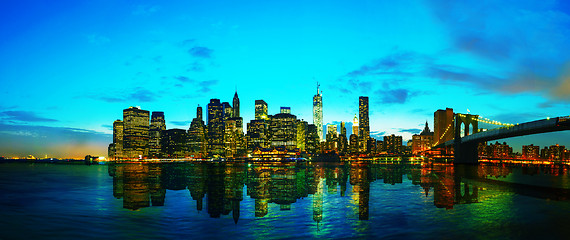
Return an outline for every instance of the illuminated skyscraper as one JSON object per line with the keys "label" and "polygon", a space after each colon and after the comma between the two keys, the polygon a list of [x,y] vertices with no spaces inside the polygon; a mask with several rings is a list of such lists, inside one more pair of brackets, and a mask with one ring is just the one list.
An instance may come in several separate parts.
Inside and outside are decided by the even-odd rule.
{"label": "illuminated skyscraper", "polygon": [[300,151],[306,151],[307,137],[307,132],[308,124],[306,121],[300,120],[297,123],[297,149],[298,147]]}
{"label": "illuminated skyscraper", "polygon": [[247,143],[247,148],[250,152],[255,150],[259,148],[259,149],[268,148],[269,146],[269,136],[268,125],[265,120],[251,120],[247,125],[247,137],[246,135]]}
{"label": "illuminated skyscraper", "polygon": [[294,150],[297,146],[297,125],[297,120],[296,116],[288,113],[280,113],[274,115],[270,117],[269,129],[271,134],[270,135],[270,147],[284,147],[289,150]]}
{"label": "illuminated skyscraper", "polygon": [[311,154],[316,154],[320,148],[319,146],[320,144],[320,139],[318,135],[316,126],[313,124],[309,124],[307,125],[306,138],[306,151]]}
{"label": "illuminated skyscraper", "polygon": [[144,158],[148,156],[149,146],[149,111],[143,110],[137,107],[131,107],[123,110],[124,137],[123,142],[124,146],[123,148],[124,154],[126,158]]}
{"label": "illuminated skyscraper", "polygon": [[267,103],[263,100],[255,100],[255,120],[262,120],[267,119],[268,115],[268,107]]}
{"label": "illuminated skyscraper", "polygon": [[240,102],[236,89],[236,91],[233,98],[233,117],[235,118],[239,118],[240,116]]}
{"label": "illuminated skyscraper", "polygon": [[323,113],[322,96],[322,92],[319,91],[319,86],[320,86],[317,82],[317,93],[313,98],[313,123],[317,128],[317,132],[321,142],[324,138],[323,133]]}
{"label": "illuminated skyscraper", "polygon": [[368,97],[360,96],[359,99],[359,131],[358,135],[359,139],[359,149],[361,153],[363,153],[367,152],[367,143],[369,139],[370,130],[369,125],[369,101]]}
{"label": "illuminated skyscraper", "polygon": [[112,152],[113,156],[110,154],[109,158],[117,159],[121,159],[124,158],[123,148],[124,130],[124,125],[123,121],[119,120],[115,120],[113,124],[113,140],[112,147],[113,151]]}
{"label": "illuminated skyscraper", "polygon": [[359,124],[357,115],[355,113],[355,117],[353,119],[352,134],[356,134],[354,135],[358,136],[358,133],[359,129],[358,131]]}
{"label": "illuminated skyscraper", "polygon": [[207,153],[206,129],[206,127],[202,118],[202,107],[198,106],[197,109],[197,113],[196,117],[192,121],[188,133],[189,155],[192,157],[205,157]]}
{"label": "illuminated skyscraper", "polygon": [[233,116],[233,111],[234,111],[229,102],[223,102],[222,105],[223,105],[224,113],[224,122]]}
{"label": "illuminated skyscraper", "polygon": [[151,122],[149,132],[149,157],[154,158],[159,158],[161,154],[161,140],[160,142],[162,131],[166,130],[164,112],[159,112],[153,111],[151,117]]}
{"label": "illuminated skyscraper", "polygon": [[208,138],[208,153],[210,156],[215,155],[220,155],[220,156],[224,154],[224,130],[225,132],[224,123],[224,108],[222,104],[219,99],[211,99],[208,105],[208,126],[207,124],[208,129],[207,134]]}

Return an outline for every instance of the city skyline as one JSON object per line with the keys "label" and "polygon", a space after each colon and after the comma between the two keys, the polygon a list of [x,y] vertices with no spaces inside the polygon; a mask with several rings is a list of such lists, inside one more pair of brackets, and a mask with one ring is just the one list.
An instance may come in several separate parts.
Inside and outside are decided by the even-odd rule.
{"label": "city skyline", "polygon": [[[244,125],[254,118],[254,101],[260,99],[267,101],[269,114],[276,114],[282,106],[291,107],[291,113],[311,124],[313,118],[312,100],[316,80],[322,85],[323,125],[349,123],[358,112],[358,96],[369,96],[370,135],[377,138],[393,134],[403,136],[404,141],[421,132],[426,120],[433,126],[433,111],[449,107],[458,113],[470,113],[507,123],[527,122],[548,117],[567,116],[570,112],[569,53],[569,8],[566,2],[526,2],[498,3],[476,2],[446,3],[438,1],[424,1],[413,4],[386,2],[352,4],[348,3],[298,2],[281,3],[171,2],[142,1],[137,4],[117,3],[49,3],[34,1],[23,1],[6,5],[0,17],[6,24],[0,27],[0,77],[3,99],[0,108],[0,155],[78,157],[90,154],[104,155],[112,137],[112,122],[122,117],[118,110],[140,105],[144,110],[165,112],[166,128],[188,129],[195,115],[197,105],[205,106],[212,97],[230,102],[237,87]],[[570,134],[563,132],[504,140],[520,151],[523,144],[547,145],[567,144]]]}

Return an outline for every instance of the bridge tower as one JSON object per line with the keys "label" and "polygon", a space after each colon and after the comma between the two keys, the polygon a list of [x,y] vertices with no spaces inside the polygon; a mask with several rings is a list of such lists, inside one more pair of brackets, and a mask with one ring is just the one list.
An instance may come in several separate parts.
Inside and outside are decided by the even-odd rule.
{"label": "bridge tower", "polygon": [[[465,137],[466,136],[477,133],[479,131],[478,126],[478,115],[464,114],[457,113],[455,116],[455,131],[454,154],[454,164],[478,164],[478,142],[466,143],[461,143],[461,131],[462,125],[464,128]],[[470,125],[472,130],[470,132]]]}

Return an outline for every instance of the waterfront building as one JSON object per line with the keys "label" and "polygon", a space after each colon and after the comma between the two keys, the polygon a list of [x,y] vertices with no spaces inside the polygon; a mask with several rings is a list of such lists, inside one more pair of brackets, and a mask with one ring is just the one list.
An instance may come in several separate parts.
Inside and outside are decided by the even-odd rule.
{"label": "waterfront building", "polygon": [[[113,122],[113,141],[112,146],[109,147],[110,152],[109,157],[111,159],[121,159],[125,157],[124,154],[123,150],[124,146],[123,144],[124,134],[124,124],[122,120],[117,120]],[[112,157],[111,155],[112,152]]]}
{"label": "waterfront building", "polygon": [[197,111],[196,117],[191,121],[190,127],[188,131],[189,157],[201,158],[207,156],[207,146],[208,144],[206,140],[206,127],[203,120],[202,115],[202,107],[198,106]]}
{"label": "waterfront building", "polygon": [[219,99],[211,99],[208,105],[208,122],[207,126],[208,154],[210,156],[216,155],[221,156],[224,154],[224,134],[225,130],[224,121],[224,107]]}
{"label": "waterfront building", "polygon": [[338,138],[337,125],[333,124],[329,124],[327,125],[326,144],[326,149],[329,151],[338,151]]}
{"label": "waterfront building", "polygon": [[360,141],[359,142],[359,149],[361,153],[367,153],[368,149],[369,149],[367,145],[369,137],[370,137],[369,118],[369,99],[368,97],[360,96],[359,99],[359,131],[358,136]]}
{"label": "waterfront building", "polygon": [[123,142],[123,153],[126,158],[144,158],[148,157],[149,147],[149,111],[143,110],[138,107],[131,107],[123,110],[124,137]]}
{"label": "waterfront building", "polygon": [[225,143],[225,157],[240,157],[245,155],[246,147],[245,138],[243,133],[242,122],[242,117],[237,118],[233,117],[226,120],[225,125],[224,139]]}
{"label": "waterfront building", "polygon": [[316,125],[312,124],[308,124],[307,126],[306,139],[306,151],[311,154],[315,154],[319,152],[320,148],[320,138],[319,138]]}
{"label": "waterfront building", "polygon": [[268,119],[268,107],[267,103],[263,100],[255,100],[255,120],[263,120]]}
{"label": "waterfront building", "polygon": [[345,124],[345,122],[341,122],[340,129],[340,134],[338,138],[338,149],[339,153],[344,154],[348,151],[348,145],[347,130]]}
{"label": "waterfront building", "polygon": [[403,140],[402,142],[402,136],[397,136],[393,134],[392,135],[386,136],[384,136],[384,140],[383,143],[387,152],[392,154],[396,154],[401,153]]}
{"label": "waterfront building", "polygon": [[308,128],[308,122],[302,120],[298,120],[297,123],[297,148],[302,152],[306,151],[306,147],[308,138],[307,132]]}
{"label": "waterfront building", "polygon": [[427,121],[426,121],[424,129],[420,134],[416,134],[412,136],[412,152],[413,154],[417,154],[425,151],[430,149],[433,145],[433,139],[434,133],[430,131]]}
{"label": "waterfront building", "polygon": [[188,138],[186,130],[180,129],[170,129],[162,131],[162,135],[161,142],[162,152],[165,158],[183,158],[187,156],[188,152],[188,147],[187,140]]}
{"label": "waterfront building", "polygon": [[153,111],[151,115],[151,121],[149,131],[149,158],[161,158],[161,137],[162,131],[166,130],[164,112]]}
{"label": "waterfront building", "polygon": [[549,155],[549,159],[552,160],[557,161],[561,161],[566,160],[565,155],[566,150],[564,146],[557,144],[555,145],[551,145],[548,150]]}
{"label": "waterfront building", "polygon": [[265,148],[269,148],[269,135],[268,122],[265,120],[251,120],[247,125],[247,136],[246,134],[247,148],[248,152],[251,152],[256,149],[261,148],[261,149]]}
{"label": "waterfront building", "polygon": [[294,150],[297,146],[297,125],[297,120],[296,116],[288,113],[279,113],[270,117],[269,129],[270,133],[270,147],[284,147],[289,150]]}
{"label": "waterfront building", "polygon": [[453,108],[447,108],[444,110],[438,110],[434,112],[434,131],[433,144],[435,145],[446,142],[450,140],[454,139],[455,134],[454,117]]}
{"label": "waterfront building", "polygon": [[313,98],[313,124],[317,127],[317,131],[320,141],[323,141],[324,138],[323,133],[323,108],[322,95],[322,91],[319,91],[319,86],[320,86],[317,82],[317,93]]}
{"label": "waterfront building", "polygon": [[354,133],[350,135],[349,142],[349,150],[348,150],[351,154],[355,154],[358,153],[359,148],[358,147],[358,135]]}
{"label": "waterfront building", "polygon": [[523,145],[522,148],[522,157],[526,159],[538,159],[540,156],[540,147],[532,144],[530,145]]}
{"label": "waterfront building", "polygon": [[496,140],[495,144],[491,144],[484,146],[485,151],[482,155],[486,156],[489,158],[497,158],[502,159],[509,158],[512,154],[512,148],[505,142],[502,143],[502,144],[497,141]]}

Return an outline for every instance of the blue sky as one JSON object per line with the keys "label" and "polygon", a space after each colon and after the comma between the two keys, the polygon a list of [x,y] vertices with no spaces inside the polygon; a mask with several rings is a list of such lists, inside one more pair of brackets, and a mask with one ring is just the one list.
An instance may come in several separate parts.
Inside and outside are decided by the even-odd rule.
{"label": "blue sky", "polygon": [[[241,101],[241,112],[246,122],[252,119],[255,99],[263,99],[268,103],[270,114],[279,112],[279,106],[289,106],[297,117],[312,122],[312,97],[316,91],[316,80],[322,84],[325,123],[351,121],[358,108],[358,96],[369,96],[371,132],[377,137],[387,134],[403,135],[405,140],[421,130],[426,119],[432,127],[434,110],[451,107],[457,112],[478,114],[498,121],[514,123],[570,114],[570,6],[562,1],[416,1],[408,2],[384,1],[151,1],[4,1],[0,13],[0,93],[4,97],[0,104],[0,155],[83,156],[87,154],[106,155],[113,120],[122,118],[122,109],[136,105],[150,111],[164,111],[168,128],[187,128],[198,104],[205,107],[211,97],[230,102],[236,87]],[[569,144],[569,133],[553,133],[509,140],[516,146],[527,141],[542,145]]]}

